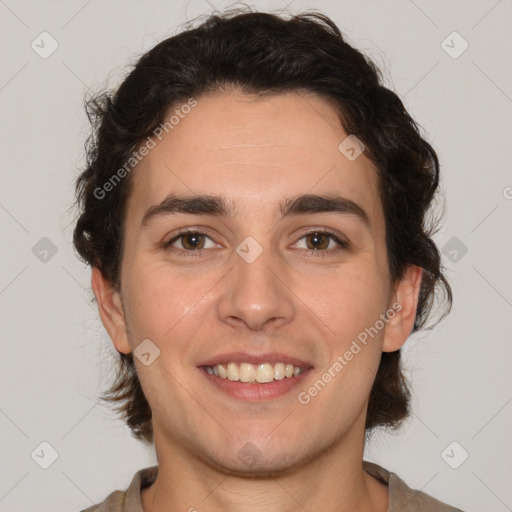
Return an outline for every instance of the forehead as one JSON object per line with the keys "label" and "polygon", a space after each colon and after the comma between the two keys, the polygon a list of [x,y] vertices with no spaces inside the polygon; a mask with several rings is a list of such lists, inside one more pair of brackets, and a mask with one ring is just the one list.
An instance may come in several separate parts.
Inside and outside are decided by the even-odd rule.
{"label": "forehead", "polygon": [[[233,90],[199,97],[195,106],[180,116],[178,121],[143,159],[134,172],[132,193],[129,199],[129,215],[142,218],[146,209],[162,200],[171,192],[194,195],[207,194],[227,196],[237,214],[245,211],[249,214],[266,206],[278,205],[283,199],[305,193],[342,195],[363,206],[370,218],[378,216],[381,208],[378,191],[377,174],[370,160],[363,154],[351,161],[338,147],[349,135],[343,130],[338,114],[331,104],[317,95],[291,92],[260,98]],[[181,106],[172,107],[167,118]]]}

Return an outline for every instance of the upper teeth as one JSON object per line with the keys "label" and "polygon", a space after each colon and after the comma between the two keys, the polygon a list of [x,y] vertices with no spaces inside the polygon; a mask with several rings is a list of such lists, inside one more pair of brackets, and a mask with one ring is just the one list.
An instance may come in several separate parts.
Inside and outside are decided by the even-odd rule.
{"label": "upper teeth", "polygon": [[239,365],[233,362],[231,362],[226,365],[219,364],[214,366],[204,366],[205,370],[210,374],[222,378],[226,378],[233,381],[267,383],[276,380],[281,380],[286,377],[291,377],[300,375],[303,370],[301,367],[295,367],[291,364],[287,364],[279,362],[273,365],[269,363],[262,363],[258,365],[254,365],[247,363],[242,363]]}

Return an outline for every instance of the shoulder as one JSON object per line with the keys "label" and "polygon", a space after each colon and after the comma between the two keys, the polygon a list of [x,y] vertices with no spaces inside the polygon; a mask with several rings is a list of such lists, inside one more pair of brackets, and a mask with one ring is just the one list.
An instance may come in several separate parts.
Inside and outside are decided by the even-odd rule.
{"label": "shoulder", "polygon": [[388,512],[396,512],[400,511],[405,512],[463,512],[463,511],[440,501],[429,495],[419,490],[412,489],[397,475],[374,463],[363,461],[363,469],[373,476],[386,483],[389,488],[389,505]]}
{"label": "shoulder", "polygon": [[152,466],[138,471],[134,476],[128,488],[125,491],[117,490],[108,495],[104,501],[79,512],[143,512],[141,494],[142,489],[150,485],[155,481],[158,471],[158,466]]}
{"label": "shoulder", "polygon": [[79,512],[124,512],[124,508],[127,491],[116,490],[112,493],[102,502],[98,504],[92,506]]}

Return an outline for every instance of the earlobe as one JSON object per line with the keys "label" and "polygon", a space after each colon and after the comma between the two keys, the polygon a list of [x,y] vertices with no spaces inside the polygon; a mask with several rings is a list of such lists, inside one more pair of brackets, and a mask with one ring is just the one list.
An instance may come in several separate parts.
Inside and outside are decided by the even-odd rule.
{"label": "earlobe", "polygon": [[403,277],[396,286],[394,294],[390,306],[395,312],[394,316],[388,315],[389,319],[386,325],[385,333],[382,348],[383,352],[392,352],[400,349],[406,341],[411,333],[415,322],[422,277],[422,268],[415,265],[410,265],[407,269]]}
{"label": "earlobe", "polygon": [[119,352],[128,353],[131,351],[127,336],[126,321],[119,292],[115,291],[111,283],[106,279],[98,268],[92,267],[91,284],[98,305],[98,309],[102,322],[110,337],[115,347]]}

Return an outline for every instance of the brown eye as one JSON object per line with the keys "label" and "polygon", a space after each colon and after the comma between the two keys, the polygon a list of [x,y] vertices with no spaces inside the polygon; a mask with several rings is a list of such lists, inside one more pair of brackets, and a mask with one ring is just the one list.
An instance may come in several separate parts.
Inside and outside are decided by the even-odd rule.
{"label": "brown eye", "polygon": [[323,249],[327,249],[329,245],[331,236],[329,234],[327,237],[325,233],[316,232],[306,234],[307,245],[308,249],[314,250]]}
{"label": "brown eye", "polygon": [[345,241],[332,232],[323,230],[315,230],[304,234],[295,245],[299,248],[306,250],[306,253],[316,256],[326,256],[333,255],[338,252],[349,248],[349,243]]}
{"label": "brown eye", "polygon": [[184,235],[180,237],[182,240],[182,244],[183,248],[187,250],[191,250],[202,249],[204,245],[204,235],[197,233],[192,233]]}
{"label": "brown eye", "polygon": [[199,254],[204,249],[210,249],[215,247],[216,245],[212,239],[207,234],[197,230],[190,230],[188,231],[183,231],[179,234],[167,242],[163,244],[164,249],[166,250],[184,253],[195,253]]}

